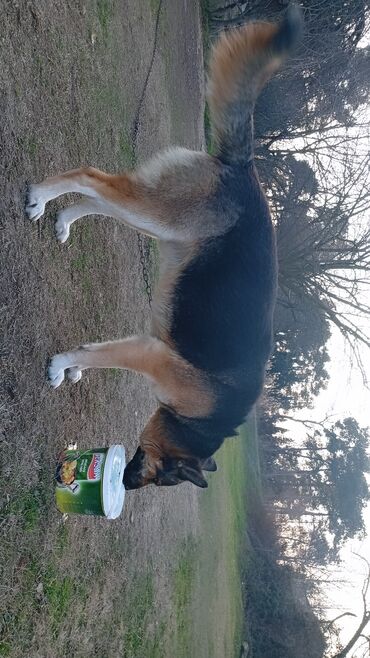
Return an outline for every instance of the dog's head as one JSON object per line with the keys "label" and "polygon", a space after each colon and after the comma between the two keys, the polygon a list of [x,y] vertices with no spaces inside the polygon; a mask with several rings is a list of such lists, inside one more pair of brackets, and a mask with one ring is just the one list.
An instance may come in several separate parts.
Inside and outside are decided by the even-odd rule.
{"label": "dog's head", "polygon": [[168,427],[163,421],[163,416],[158,411],[149,422],[141,437],[140,445],[131,461],[127,464],[124,474],[123,482],[126,489],[135,489],[143,487],[149,484],[154,484],[158,486],[173,486],[185,481],[189,481],[199,487],[206,488],[208,485],[201,470],[214,471],[218,469],[212,457],[202,459],[185,454],[168,435]]}
{"label": "dog's head", "polygon": [[202,470],[214,471],[217,467],[212,457],[205,460],[201,460],[194,458],[175,458],[167,455],[153,460],[151,454],[144,450],[139,446],[133,458],[128,464],[125,470],[123,481],[126,489],[134,489],[143,487],[149,484],[154,484],[157,486],[173,486],[185,481],[189,481],[199,487],[206,488],[208,484],[203,475]]}

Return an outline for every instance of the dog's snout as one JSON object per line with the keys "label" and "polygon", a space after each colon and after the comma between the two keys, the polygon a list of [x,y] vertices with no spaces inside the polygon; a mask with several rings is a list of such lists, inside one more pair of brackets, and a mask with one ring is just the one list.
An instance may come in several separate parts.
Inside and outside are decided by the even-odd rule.
{"label": "dog's snout", "polygon": [[139,488],[141,486],[141,482],[142,478],[140,473],[132,471],[132,469],[128,470],[127,468],[124,473],[123,479],[123,483],[126,490],[135,489]]}

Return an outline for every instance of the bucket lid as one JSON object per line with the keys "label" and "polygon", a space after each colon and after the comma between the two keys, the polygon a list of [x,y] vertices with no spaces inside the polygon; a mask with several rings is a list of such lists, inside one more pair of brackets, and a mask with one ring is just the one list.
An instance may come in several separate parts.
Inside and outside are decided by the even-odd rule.
{"label": "bucket lid", "polygon": [[102,500],[104,513],[107,518],[114,519],[120,515],[124,504],[125,490],[123,483],[123,476],[126,463],[125,458],[125,451],[122,445],[117,444],[112,446],[108,449],[104,467],[103,480],[103,493]]}

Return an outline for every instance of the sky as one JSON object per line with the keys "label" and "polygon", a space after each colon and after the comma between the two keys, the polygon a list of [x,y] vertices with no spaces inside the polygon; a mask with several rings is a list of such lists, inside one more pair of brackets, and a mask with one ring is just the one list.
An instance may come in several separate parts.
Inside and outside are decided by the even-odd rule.
{"label": "sky", "polygon": [[[348,416],[354,417],[362,427],[370,427],[370,349],[363,347],[361,354],[363,365],[369,384],[366,389],[359,368],[352,364],[351,353],[348,345],[337,328],[331,323],[332,336],[326,346],[330,356],[330,363],[326,364],[329,380],[327,388],[319,393],[312,409],[295,412],[295,417],[320,421],[330,415],[330,423]],[[363,513],[366,529],[366,537],[362,540],[352,540],[347,542],[341,553],[342,564],[333,571],[333,580],[342,579],[346,581],[339,588],[335,585],[326,588],[325,592],[332,606],[327,612],[328,619],[332,619],[344,611],[353,612],[357,617],[344,617],[338,624],[341,629],[340,638],[344,646],[358,625],[363,612],[361,590],[366,572],[366,565],[355,554],[363,555],[370,560],[370,503]],[[361,48],[370,45],[370,31],[369,26],[364,36],[357,46]],[[370,152],[370,133],[366,132],[364,146],[366,154]],[[370,120],[370,105],[363,112],[362,119]],[[369,224],[370,218],[362,216],[359,220],[361,225]],[[299,425],[295,423],[289,423],[289,427],[297,434]],[[370,337],[370,318],[368,318],[366,334]],[[364,302],[369,303],[368,291]],[[302,425],[302,436],[304,436],[304,426]],[[369,635],[370,624],[366,627]],[[362,329],[366,328],[361,320]],[[356,656],[355,650],[352,656]],[[370,475],[368,480],[370,486]]]}
{"label": "sky", "polygon": [[[370,390],[364,386],[361,373],[357,367],[351,365],[350,351],[338,329],[332,327],[332,335],[327,345],[331,360],[327,367],[329,374],[329,382],[327,388],[321,392],[316,399],[313,409],[294,413],[296,418],[307,418],[320,421],[327,416],[331,416],[330,423],[348,416],[354,417],[362,427],[370,427]],[[357,627],[362,614],[362,604],[361,589],[366,571],[365,565],[354,553],[363,555],[370,559],[370,504],[363,513],[367,529],[367,536],[362,540],[350,540],[341,551],[342,563],[340,567],[333,570],[333,580],[338,579],[346,580],[348,584],[342,583],[339,589],[336,585],[327,587],[325,591],[332,606],[327,613],[329,619],[333,618],[342,612],[347,611],[357,614],[357,618],[345,617],[338,623],[342,629],[340,637],[344,645],[350,638],[353,630]],[[370,349],[362,348],[362,358],[365,370],[370,382]],[[293,423],[291,427],[297,432],[297,424]]]}

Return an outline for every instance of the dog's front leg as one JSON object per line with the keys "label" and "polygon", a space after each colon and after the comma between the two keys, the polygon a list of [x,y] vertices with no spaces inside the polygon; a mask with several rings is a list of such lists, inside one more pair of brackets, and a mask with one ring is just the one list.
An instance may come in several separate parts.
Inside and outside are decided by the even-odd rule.
{"label": "dog's front leg", "polygon": [[168,350],[167,346],[161,341],[153,337],[147,336],[134,336],[123,340],[85,345],[71,351],[55,355],[51,360],[48,371],[48,377],[52,387],[56,388],[63,382],[65,375],[74,383],[78,382],[82,375],[82,370],[89,368],[121,368],[133,370],[144,373],[155,379],[158,362],[162,359]]}
{"label": "dog's front leg", "polygon": [[155,388],[155,392],[159,400],[167,404],[171,404],[179,413],[195,417],[207,415],[213,407],[213,394],[202,372],[198,371],[185,361],[168,345],[163,341],[152,336],[136,336],[118,341],[85,345],[75,350],[54,356],[51,360],[48,373],[50,383],[55,389],[63,382],[65,375],[73,382],[77,382],[81,378],[82,370],[89,368],[122,368],[137,371],[147,376]]}

